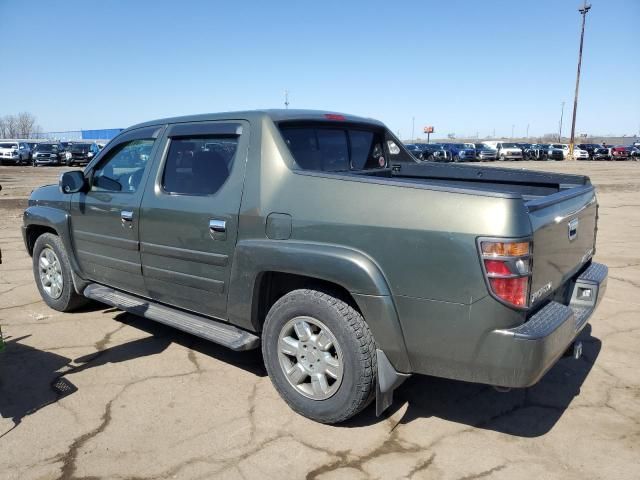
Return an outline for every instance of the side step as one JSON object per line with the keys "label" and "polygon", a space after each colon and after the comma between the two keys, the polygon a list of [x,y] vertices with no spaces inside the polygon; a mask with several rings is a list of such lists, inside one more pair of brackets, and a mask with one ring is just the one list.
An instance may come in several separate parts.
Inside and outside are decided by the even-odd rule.
{"label": "side step", "polygon": [[250,350],[258,347],[260,341],[259,337],[232,325],[179,310],[166,306],[129,294],[118,291],[108,287],[96,284],[89,284],[83,292],[86,297],[112,306],[117,308],[167,325],[222,345],[236,351]]}

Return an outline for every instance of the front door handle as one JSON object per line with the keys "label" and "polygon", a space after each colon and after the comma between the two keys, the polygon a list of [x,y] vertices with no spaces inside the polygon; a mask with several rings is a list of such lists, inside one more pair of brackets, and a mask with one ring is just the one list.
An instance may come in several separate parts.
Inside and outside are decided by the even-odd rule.
{"label": "front door handle", "polygon": [[225,233],[226,231],[226,221],[222,220],[219,220],[213,219],[209,221],[209,225],[210,233]]}
{"label": "front door handle", "polygon": [[121,211],[121,222],[123,226],[128,226],[130,229],[132,226],[133,215],[133,211],[123,211],[125,210]]}

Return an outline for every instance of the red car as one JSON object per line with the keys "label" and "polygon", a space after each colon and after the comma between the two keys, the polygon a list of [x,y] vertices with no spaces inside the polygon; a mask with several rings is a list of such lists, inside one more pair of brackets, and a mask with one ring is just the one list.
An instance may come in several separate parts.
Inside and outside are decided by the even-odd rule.
{"label": "red car", "polygon": [[628,160],[630,156],[630,150],[625,146],[615,146],[610,149],[611,154],[611,159],[614,160]]}

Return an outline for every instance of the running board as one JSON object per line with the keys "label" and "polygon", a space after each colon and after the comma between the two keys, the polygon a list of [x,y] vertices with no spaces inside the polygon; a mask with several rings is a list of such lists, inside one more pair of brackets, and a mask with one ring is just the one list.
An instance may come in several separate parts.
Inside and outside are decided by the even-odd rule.
{"label": "running board", "polygon": [[186,312],[129,294],[118,291],[108,287],[96,284],[89,284],[82,292],[86,297],[112,306],[139,316],[147,318],[214,342],[234,350],[239,351],[254,349],[259,346],[259,337],[232,325]]}

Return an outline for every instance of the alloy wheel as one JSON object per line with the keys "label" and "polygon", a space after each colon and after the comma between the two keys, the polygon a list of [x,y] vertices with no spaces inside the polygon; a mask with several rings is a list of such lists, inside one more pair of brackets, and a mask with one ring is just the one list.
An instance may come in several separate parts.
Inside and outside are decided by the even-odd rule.
{"label": "alloy wheel", "polygon": [[313,400],[325,400],[335,394],[342,382],[344,371],[344,362],[341,349],[335,336],[324,323],[314,318],[306,316],[300,316],[289,320],[282,328],[278,338],[278,354],[279,364],[288,382],[302,395]]}

